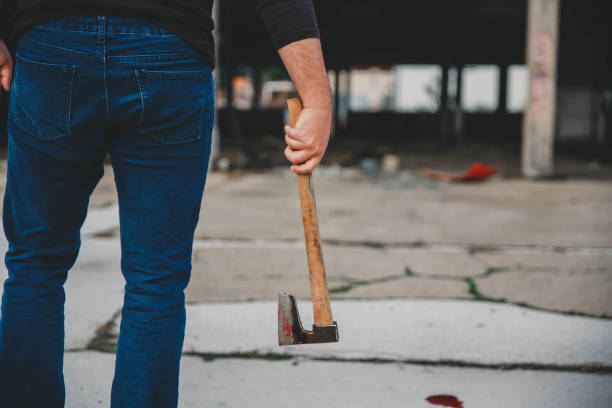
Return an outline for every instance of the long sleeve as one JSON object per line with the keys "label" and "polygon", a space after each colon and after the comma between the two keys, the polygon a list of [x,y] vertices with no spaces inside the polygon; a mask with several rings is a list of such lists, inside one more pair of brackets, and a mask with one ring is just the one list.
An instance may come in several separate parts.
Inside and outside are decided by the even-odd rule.
{"label": "long sleeve", "polygon": [[312,0],[254,0],[257,10],[276,49],[281,48],[289,43],[308,38],[319,38],[319,31]]}

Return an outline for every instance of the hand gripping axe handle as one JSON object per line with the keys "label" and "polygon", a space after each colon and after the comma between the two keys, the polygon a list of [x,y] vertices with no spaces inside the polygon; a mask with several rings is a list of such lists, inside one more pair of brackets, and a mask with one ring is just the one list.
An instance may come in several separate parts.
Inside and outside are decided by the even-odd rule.
{"label": "hand gripping axe handle", "polygon": [[[303,221],[313,305],[314,315],[314,324],[311,332],[303,329],[299,315],[295,298],[292,294],[284,293],[279,294],[278,325],[279,345],[286,345],[333,342],[339,341],[337,325],[333,320],[330,306],[317,219],[314,192],[311,174],[301,174],[297,176]],[[295,127],[302,108],[302,101],[298,98],[287,100],[291,126]]]}

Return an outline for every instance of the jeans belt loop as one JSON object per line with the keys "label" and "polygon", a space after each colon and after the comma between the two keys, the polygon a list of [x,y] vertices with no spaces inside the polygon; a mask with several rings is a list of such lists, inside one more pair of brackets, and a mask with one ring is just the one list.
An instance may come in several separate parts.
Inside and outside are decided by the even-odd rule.
{"label": "jeans belt loop", "polygon": [[102,44],[105,42],[106,28],[106,17],[102,15],[98,17],[98,27],[97,44]]}

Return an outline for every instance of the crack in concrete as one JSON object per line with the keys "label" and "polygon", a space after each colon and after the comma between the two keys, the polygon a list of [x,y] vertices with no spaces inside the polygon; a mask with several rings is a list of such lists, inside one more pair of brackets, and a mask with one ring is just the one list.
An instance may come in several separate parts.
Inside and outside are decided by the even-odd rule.
{"label": "crack in concrete", "polygon": [[290,360],[297,358],[295,355],[269,352],[267,353],[261,353],[256,351],[246,352],[213,353],[211,352],[193,352],[183,352],[182,356],[194,356],[202,358],[204,361],[211,362],[220,359],[249,359],[275,361]]}
{"label": "crack in concrete", "polygon": [[[472,254],[483,253],[509,253],[520,254],[533,253],[537,254],[546,253],[554,253],[598,256],[596,255],[612,255],[612,247],[547,246],[543,245],[482,244],[444,243],[428,243],[421,241],[397,242],[386,242],[365,240],[359,241],[332,239],[323,239],[322,244],[337,247],[360,247],[380,250],[391,249],[411,249],[416,248],[434,251]],[[219,248],[303,248],[303,241],[298,239],[269,239],[234,237],[219,237],[215,238],[206,236],[194,240],[194,249]],[[103,239],[119,239],[117,235],[108,236],[107,231],[103,231],[88,235],[97,235]]]}
{"label": "crack in concrete", "polygon": [[[467,299],[458,297],[452,299],[463,300],[483,301],[487,302],[509,304],[533,310],[551,312],[564,315],[586,317],[608,320],[612,320],[612,316],[607,315],[604,313],[599,315],[571,310],[567,311],[563,311],[532,305],[526,302],[513,301],[506,298],[497,298],[488,296],[482,293],[479,289],[476,280],[485,278],[495,274],[513,271],[511,267],[488,267],[483,273],[469,276],[436,274],[425,274],[414,272],[410,267],[405,267],[404,274],[398,274],[390,275],[368,280],[358,280],[344,276],[334,278],[348,283],[345,285],[329,289],[329,294],[346,294],[356,287],[415,277],[429,279],[450,280],[466,282],[467,288],[467,292],[471,297]],[[342,299],[352,299],[350,298],[344,297]]]}
{"label": "crack in concrete", "polygon": [[349,277],[342,277],[344,280],[349,282],[348,284],[341,286],[329,289],[330,294],[346,293],[356,287],[361,286],[365,286],[380,283],[402,279],[411,276],[412,272],[407,267],[403,275],[398,274],[385,276],[371,279],[367,280],[353,279]]}
{"label": "crack in concrete", "polygon": [[[586,317],[608,320],[612,320],[612,316],[607,315],[603,313],[599,315],[571,310],[567,311],[563,311],[537,306],[524,302],[513,301],[506,298],[497,298],[488,296],[482,293],[479,289],[476,280],[485,278],[494,274],[508,272],[512,271],[512,268],[506,267],[489,267],[486,271],[480,274],[469,276],[461,276],[436,274],[432,275],[420,274],[413,272],[411,276],[434,279],[464,281],[468,287],[468,292],[471,296],[469,299],[455,298],[459,300],[470,300],[509,304],[533,310],[551,312],[564,315]],[[530,267],[523,267],[524,270]]]}
{"label": "crack in concrete", "polygon": [[480,301],[485,301],[501,303],[513,303],[504,298],[496,298],[485,296],[481,293],[475,281],[477,279],[481,279],[485,278],[494,274],[502,273],[507,271],[511,268],[503,267],[489,267],[484,273],[462,278],[468,286],[468,292],[472,297],[473,300]]}
{"label": "crack in concrete", "polygon": [[[272,352],[263,352],[256,351],[238,352],[183,352],[182,355],[199,357],[208,363],[220,359],[246,359],[272,361],[294,360],[293,365],[297,365],[303,360],[327,362],[355,363],[390,364],[404,364],[409,365],[483,369],[506,370],[549,371],[612,375],[612,365],[592,363],[582,364],[559,364],[526,362],[508,363],[501,362],[485,363],[461,360],[443,359],[439,360],[419,359],[358,358],[326,357],[316,357],[303,354],[291,354]],[[121,309],[118,309],[109,320],[98,328],[95,335],[84,348],[68,349],[64,352],[75,352],[96,351],[106,353],[116,353],[118,336],[116,330],[117,326],[116,322],[121,313]],[[469,300],[490,301],[498,303],[509,303],[529,309],[547,311],[563,314],[609,319],[609,317],[588,315],[576,312],[562,312],[540,308],[517,302],[509,302],[505,299],[494,299],[483,296],[479,293],[474,282],[472,280],[474,296],[479,296],[473,299],[457,298],[457,300]],[[374,280],[394,278],[428,277],[414,272],[406,267],[404,275],[392,275]],[[507,268],[491,268],[477,276],[482,277],[490,276],[491,274],[504,272]],[[441,279],[466,280],[472,278],[447,275],[438,275],[433,279]],[[354,284],[359,285],[369,281],[355,280]]]}
{"label": "crack in concrete", "polygon": [[116,352],[118,338],[116,321],[121,313],[121,308],[112,315],[112,316],[108,321],[96,329],[95,336],[89,341],[84,350],[93,350],[105,352]]}
{"label": "crack in concrete", "polygon": [[330,357],[316,357],[300,354],[290,354],[269,352],[264,354],[257,351],[249,352],[214,353],[198,352],[184,352],[183,355],[200,357],[205,361],[209,362],[218,359],[253,359],[270,361],[289,360],[295,360],[294,366],[303,360],[329,362],[354,363],[395,364],[403,364],[425,366],[441,366],[450,367],[507,370],[550,371],[612,375],[612,366],[600,364],[554,364],[523,362],[511,363],[482,363],[469,361],[444,359],[440,360],[416,359],[403,359],[399,360],[380,358],[352,358]]}
{"label": "crack in concrete", "polygon": [[[555,253],[589,255],[612,255],[612,247],[590,247],[547,245],[543,245],[483,244],[466,244],[449,242],[447,243],[431,243],[420,241],[394,242],[370,241],[372,240],[357,241],[334,239],[323,239],[322,243],[329,246],[358,247],[377,249],[412,248],[420,248],[444,252],[465,252],[470,254],[483,253]],[[217,238],[208,237],[195,240],[203,244],[208,241],[213,241],[220,245],[226,244],[229,247],[233,243],[239,243],[243,245],[246,243],[277,243],[285,245],[289,243],[301,243],[301,240],[293,239],[265,239],[243,238]]]}
{"label": "crack in concrete", "polygon": [[476,283],[472,277],[465,277],[463,279],[468,286],[468,293],[472,296],[471,300],[480,301],[484,301],[500,303],[513,303],[504,298],[495,298],[482,295],[479,290]]}
{"label": "crack in concrete", "polygon": [[354,241],[330,239],[323,239],[323,244],[332,246],[363,247],[377,249],[412,248],[419,248],[445,252],[465,252],[469,254],[484,253],[556,253],[571,254],[594,255],[612,255],[612,247],[580,247],[536,245],[488,244],[437,243],[427,243],[422,241],[402,242],[358,241]]}
{"label": "crack in concrete", "polygon": [[[356,287],[416,277],[431,279],[462,281],[468,286],[469,299],[461,298],[454,298],[458,300],[468,300],[510,304],[532,310],[551,312],[566,315],[612,320],[612,316],[603,315],[596,315],[574,311],[562,311],[535,306],[524,302],[517,302],[502,298],[496,298],[487,296],[480,292],[476,280],[485,278],[495,274],[511,271],[510,267],[488,267],[483,273],[469,276],[437,274],[424,274],[415,272],[409,267],[404,267],[404,274],[396,274],[370,279],[355,279],[351,277],[343,276],[331,278],[330,281],[337,281],[346,282],[345,285],[329,289],[330,294],[346,293]],[[331,358],[309,358],[313,360],[330,361],[393,363],[400,363],[422,365],[431,365],[511,370],[515,369],[599,373],[608,374],[612,373],[612,366],[606,366],[589,364],[585,365],[551,365],[531,363],[499,363],[486,364],[449,360],[410,360],[360,359],[342,359],[333,357]],[[121,312],[119,308],[108,321],[97,329],[94,336],[84,349],[71,349],[66,351],[71,352],[89,350],[113,353],[116,351],[118,337],[116,333],[116,321]],[[183,354],[200,356],[207,361],[212,361],[218,358],[243,358],[269,360],[286,360],[295,358],[300,356],[277,353],[269,353],[263,354],[256,352],[214,353],[204,353],[188,352]]]}
{"label": "crack in concrete", "polygon": [[498,273],[505,272],[511,268],[505,267],[488,267],[485,272],[479,274],[466,276],[464,275],[456,275],[434,274],[425,274],[412,272],[411,276],[418,277],[435,279],[465,281],[466,278],[474,279],[478,279],[487,277],[493,274]]}
{"label": "crack in concrete", "polygon": [[[560,364],[521,362],[513,363],[501,362],[484,363],[461,360],[444,359],[440,360],[418,359],[359,358],[325,357],[318,357],[301,354],[291,354],[270,352],[262,353],[257,351],[243,352],[233,352],[221,353],[188,351],[181,354],[185,356],[201,357],[206,363],[224,359],[238,359],[272,361],[283,361],[294,360],[293,365],[297,365],[303,361],[337,362],[346,363],[393,364],[463,368],[489,369],[506,371],[513,370],[538,371],[548,371],[589,374],[612,375],[612,365],[591,363],[585,364]],[[100,350],[87,348],[66,349],[64,353],[78,353],[92,351],[114,354],[117,350]]]}

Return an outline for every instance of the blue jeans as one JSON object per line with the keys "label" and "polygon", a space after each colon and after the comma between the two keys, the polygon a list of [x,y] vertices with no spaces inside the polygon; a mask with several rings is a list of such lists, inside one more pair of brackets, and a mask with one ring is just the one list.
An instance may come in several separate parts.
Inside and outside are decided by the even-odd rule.
{"label": "blue jeans", "polygon": [[80,16],[42,23],[26,33],[19,43],[9,105],[8,172],[3,214],[4,231],[10,245],[5,260],[9,275],[4,284],[0,325],[0,406],[6,408],[43,407],[47,408],[64,407],[65,395],[63,375],[64,319],[64,283],[80,249],[80,228],[86,216],[89,197],[103,173],[105,156],[110,155],[119,200],[122,270],[126,283],[112,394],[112,407],[172,407],[177,405],[179,368],[185,325],[184,290],[190,277],[193,236],[199,213],[209,160],[214,110],[212,72],[195,51],[180,38],[146,21],[110,16]]}

